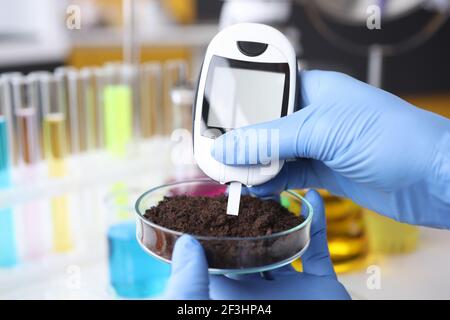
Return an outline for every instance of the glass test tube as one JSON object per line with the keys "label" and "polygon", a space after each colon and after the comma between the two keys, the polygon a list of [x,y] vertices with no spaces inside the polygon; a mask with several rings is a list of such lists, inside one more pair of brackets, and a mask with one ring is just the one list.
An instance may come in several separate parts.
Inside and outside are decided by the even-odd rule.
{"label": "glass test tube", "polygon": [[72,153],[79,153],[81,148],[80,145],[79,118],[78,93],[78,88],[76,79],[77,69],[73,67],[60,67],[55,69],[54,75],[56,78],[61,88],[60,92],[62,104],[61,109],[65,116],[65,129],[69,147],[66,149]]}
{"label": "glass test tube", "polygon": [[[20,172],[25,183],[35,179],[39,178],[39,171],[37,164],[40,158],[40,151],[41,151],[39,134],[37,105],[36,104],[39,100],[37,96],[37,87],[33,78],[25,77],[21,77],[13,79],[13,96],[15,104],[15,114],[17,125],[17,134],[20,153],[20,159],[19,161],[22,166]],[[25,241],[24,253],[27,258],[36,258],[42,256],[45,250],[45,237],[43,224],[45,220],[42,209],[40,205],[40,201],[36,200],[24,204],[20,207],[23,219],[23,237]]]}
{"label": "glass test tube", "polygon": [[16,165],[18,164],[18,154],[19,152],[17,143],[16,128],[16,124],[14,116],[14,104],[12,90],[13,92],[12,83],[12,79],[23,76],[18,72],[1,73],[1,77],[4,83],[3,88],[3,96],[5,107],[4,112],[4,116],[9,124],[7,128],[8,134],[8,142],[10,147],[10,151],[9,155],[11,160],[11,164]]}
{"label": "glass test tube", "polygon": [[43,144],[43,116],[44,118],[43,109],[43,105],[41,93],[40,82],[40,77],[47,76],[51,75],[51,73],[47,71],[37,71],[28,74],[27,77],[29,89],[28,89],[30,97],[29,97],[31,105],[35,107],[36,111],[36,120],[38,139],[39,147],[40,145],[39,152],[39,158],[45,158]]}
{"label": "glass test tube", "polygon": [[[8,106],[5,97],[6,86],[8,85],[5,78],[0,78],[0,193],[2,189],[10,188],[11,182],[10,172],[11,160],[11,150],[9,142],[9,129],[8,127],[11,123],[7,117],[9,116],[7,111],[12,106]],[[0,207],[0,267],[10,267],[15,266],[18,262],[17,247],[14,218],[14,213],[12,208],[4,207]]]}
{"label": "glass test tube", "polygon": [[[44,147],[49,168],[49,174],[50,178],[59,178],[67,175],[67,170],[65,161],[67,140],[66,136],[64,106],[61,102],[63,96],[62,92],[63,86],[62,82],[64,78],[55,76],[41,78],[41,83],[44,111]],[[53,247],[56,252],[67,252],[72,248],[73,244],[70,222],[69,204],[67,195],[62,195],[51,199],[52,220],[53,232]]]}
{"label": "glass test tube", "polygon": [[104,90],[106,83],[106,71],[102,68],[98,67],[93,69],[94,77],[95,104],[96,124],[97,131],[96,132],[96,143],[98,148],[102,148],[105,146],[105,142],[104,131],[105,131],[104,124]]}
{"label": "glass test tube", "polygon": [[132,118],[132,135],[137,138],[141,137],[141,125],[140,116],[141,116],[139,107],[141,104],[140,84],[139,83],[139,70],[138,66],[130,64],[123,64],[122,67],[122,82],[131,88],[131,98],[132,102],[131,106]]}
{"label": "glass test tube", "polygon": [[77,115],[77,123],[72,123],[71,126],[77,129],[73,131],[73,135],[78,134],[78,151],[86,151],[96,149],[96,138],[97,132],[96,117],[96,100],[94,88],[94,75],[92,70],[88,68],[84,68],[76,72],[71,72],[68,77],[69,81],[69,94],[71,103],[70,108],[73,112],[72,113]]}
{"label": "glass test tube", "polygon": [[156,134],[163,134],[163,118],[162,111],[163,113],[162,102],[162,67],[160,63],[146,63],[141,66],[140,73],[140,118],[141,136],[144,138],[148,138]]}
{"label": "glass test tube", "polygon": [[32,95],[34,94],[27,78],[23,77],[17,77],[12,81],[13,91],[13,99],[15,108],[14,112],[17,126],[17,138],[20,158],[20,162],[24,164],[35,164],[39,159],[40,147],[39,142],[37,122],[37,114]]}
{"label": "glass test tube", "polygon": [[195,94],[194,89],[190,83],[185,79],[185,81],[181,81],[176,84],[171,90],[171,97],[173,120],[173,124],[172,126],[174,129],[181,128],[185,129],[191,132],[192,130],[192,108],[194,101]]}
{"label": "glass test tube", "polygon": [[126,151],[127,146],[131,140],[132,134],[133,100],[132,89],[126,81],[126,67],[114,64],[105,66],[106,77],[106,81],[103,92],[104,110],[103,108],[104,124],[104,132],[105,144],[108,150],[115,156],[124,156]]}
{"label": "glass test tube", "polygon": [[170,134],[174,130],[173,123],[174,115],[171,96],[171,92],[172,88],[178,84],[187,82],[187,78],[188,70],[187,62],[183,60],[170,60],[164,63],[164,77],[163,75],[164,83],[163,87],[164,97],[164,109],[163,113],[164,123],[164,134]]}

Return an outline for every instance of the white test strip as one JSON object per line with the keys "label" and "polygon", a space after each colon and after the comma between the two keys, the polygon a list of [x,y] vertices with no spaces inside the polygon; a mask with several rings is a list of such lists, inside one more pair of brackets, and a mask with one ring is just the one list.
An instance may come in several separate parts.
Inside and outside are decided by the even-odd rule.
{"label": "white test strip", "polygon": [[239,213],[240,200],[241,196],[242,184],[238,182],[231,182],[229,186],[228,193],[227,214],[229,215],[233,215],[237,216]]}

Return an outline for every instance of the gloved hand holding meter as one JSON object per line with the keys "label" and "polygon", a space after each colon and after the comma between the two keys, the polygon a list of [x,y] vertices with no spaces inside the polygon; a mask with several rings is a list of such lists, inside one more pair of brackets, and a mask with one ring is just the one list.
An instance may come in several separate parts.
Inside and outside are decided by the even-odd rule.
{"label": "gloved hand holding meter", "polygon": [[[285,37],[273,28],[257,24],[238,24],[224,30],[215,37],[208,48],[200,76],[194,114],[194,153],[199,166],[210,177],[222,183],[231,183],[228,212],[234,214],[238,213],[241,183],[251,187],[251,192],[259,196],[278,194],[285,189],[310,188],[324,188],[336,194],[350,198],[360,205],[402,222],[441,228],[450,228],[450,120],[415,107],[400,98],[340,73],[321,71],[298,71],[294,51]],[[350,298],[345,289],[337,280],[328,254],[323,204],[317,192],[311,190],[306,197],[314,208],[310,245],[302,257],[304,273],[295,272],[288,266],[272,271],[272,280],[262,279],[258,274],[236,277],[208,276],[208,268],[202,248],[194,238],[185,235],[176,243],[173,255],[172,275],[167,292],[167,298],[194,299],[218,298],[233,299],[333,299]]]}

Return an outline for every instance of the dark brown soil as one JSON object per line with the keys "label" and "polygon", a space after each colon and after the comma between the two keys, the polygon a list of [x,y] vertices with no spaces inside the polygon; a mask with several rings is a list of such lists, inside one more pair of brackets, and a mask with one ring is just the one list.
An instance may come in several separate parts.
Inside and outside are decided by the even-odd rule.
{"label": "dark brown soil", "polygon": [[[275,201],[265,201],[247,196],[241,198],[240,212],[238,216],[230,216],[226,215],[227,197],[223,195],[211,197],[177,195],[163,200],[156,206],[147,210],[144,216],[145,219],[170,229],[199,236],[213,236],[209,239],[199,239],[205,252],[209,267],[218,270],[227,270],[238,269],[257,270],[262,267],[268,267],[279,266],[280,262],[288,263],[309,243],[309,226],[305,226],[303,229],[280,236],[251,238],[251,237],[268,235],[289,229],[298,225],[304,221],[304,216],[296,217]],[[138,220],[137,229],[138,240],[151,252],[167,260],[171,260],[174,246],[179,236],[148,224],[142,220]],[[231,239],[215,238],[220,236],[243,237],[243,239],[229,238]]]}
{"label": "dark brown soil", "polygon": [[226,215],[226,210],[228,197],[222,195],[217,197],[189,196],[182,196],[166,197],[156,206],[147,210],[144,217],[161,226],[174,230],[194,235],[207,236],[251,237],[268,235],[290,229],[302,223],[305,219],[301,216],[295,216],[277,202],[273,200],[263,200],[249,196],[241,196],[239,216]]}

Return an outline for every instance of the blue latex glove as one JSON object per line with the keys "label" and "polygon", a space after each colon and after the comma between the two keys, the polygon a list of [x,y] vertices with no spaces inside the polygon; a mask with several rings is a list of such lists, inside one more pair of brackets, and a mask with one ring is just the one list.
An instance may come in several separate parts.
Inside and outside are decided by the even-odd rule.
{"label": "blue latex glove", "polygon": [[[278,176],[265,184],[255,187],[252,191],[259,195],[276,194],[285,189],[314,187],[327,189],[333,193],[350,198],[361,205],[395,219],[407,223],[446,228],[450,228],[450,120],[418,108],[391,94],[340,73],[321,71],[306,71],[301,73],[301,92],[304,108],[289,116],[273,121],[232,131],[218,138],[212,152],[218,161],[233,165],[248,164],[249,159],[261,160],[259,152],[274,147],[266,136],[258,136],[257,148],[249,147],[249,129],[279,129],[279,159],[297,159],[286,164]],[[236,157],[222,156],[235,149]],[[216,152],[222,146],[227,146],[225,152]]]}
{"label": "blue latex glove", "polygon": [[300,273],[295,271],[290,265],[270,272],[270,276],[274,280],[265,280],[258,274],[254,274],[230,278],[225,276],[208,276],[207,264],[202,247],[194,238],[186,235],[181,237],[176,243],[173,254],[172,274],[167,287],[166,298],[171,299],[206,299],[210,298],[217,299],[350,299],[346,290],[338,281],[331,262],[327,244],[325,214],[322,200],[316,191],[311,190],[307,193],[306,197],[313,207],[314,212],[311,230],[311,243],[302,258],[304,272]]}

